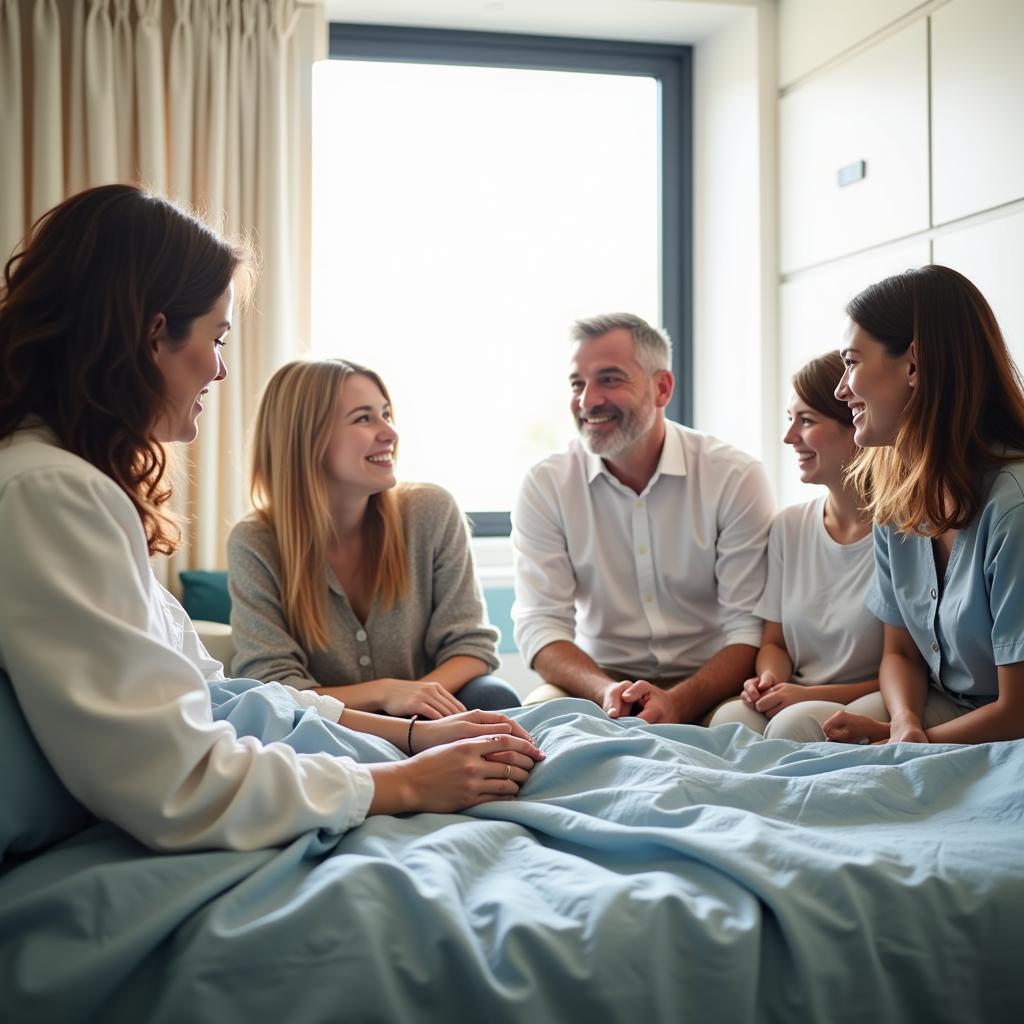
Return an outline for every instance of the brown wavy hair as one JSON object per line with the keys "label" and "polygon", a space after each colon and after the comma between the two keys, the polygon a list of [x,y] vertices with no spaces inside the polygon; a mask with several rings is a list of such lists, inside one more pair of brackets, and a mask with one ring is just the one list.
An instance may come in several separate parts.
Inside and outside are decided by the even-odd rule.
{"label": "brown wavy hair", "polygon": [[976,286],[954,269],[932,264],[884,279],[858,293],[845,308],[851,320],[884,346],[890,357],[901,357],[915,342],[917,382],[902,413],[893,446],[862,450],[849,470],[853,482],[870,481],[871,497],[868,507],[877,522],[894,526],[898,531],[934,537],[950,529],[963,529],[976,518],[982,503],[982,473],[994,465],[1024,458],[1024,390],[1019,370],[1014,363],[991,308]]}
{"label": "brown wavy hair", "polygon": [[113,479],[132,500],[145,530],[150,554],[171,554],[181,540],[177,520],[165,506],[172,492],[165,478],[167,454],[153,432],[166,401],[164,379],[155,361],[150,329],[157,314],[164,314],[168,338],[184,343],[195,319],[209,312],[243,267],[251,272],[252,262],[245,247],[224,240],[191,213],[136,186],[124,184],[93,187],[66,200],[42,216],[5,265],[0,296],[0,439],[8,436],[27,420],[38,418],[54,432],[60,444]]}
{"label": "brown wavy hair", "polygon": [[[325,567],[333,530],[323,464],[344,383],[354,374],[366,377],[375,383],[390,406],[392,400],[380,375],[366,367],[340,359],[294,361],[279,368],[269,380],[260,399],[252,438],[251,499],[259,517],[273,528],[278,548],[282,579],[282,607],[290,632],[309,650],[325,648],[329,642]],[[364,562],[371,570],[370,592],[384,608],[392,606],[407,594],[409,585],[408,559],[399,502],[408,485],[371,495],[361,527]]]}
{"label": "brown wavy hair", "polygon": [[820,414],[837,421],[852,430],[852,412],[847,404],[835,397],[835,390],[844,372],[843,358],[835,351],[831,351],[821,356],[812,359],[793,375],[792,382],[793,388],[800,399]]}

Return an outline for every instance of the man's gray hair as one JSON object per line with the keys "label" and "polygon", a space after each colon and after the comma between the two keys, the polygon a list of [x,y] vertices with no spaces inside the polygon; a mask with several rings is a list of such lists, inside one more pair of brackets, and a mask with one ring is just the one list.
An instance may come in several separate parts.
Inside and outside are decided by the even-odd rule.
{"label": "man's gray hair", "polygon": [[634,342],[634,352],[636,360],[646,372],[652,374],[660,370],[672,370],[672,342],[666,331],[653,327],[641,318],[631,313],[611,313],[578,320],[571,326],[571,337],[577,343],[603,335],[616,328],[625,328],[631,332]]}

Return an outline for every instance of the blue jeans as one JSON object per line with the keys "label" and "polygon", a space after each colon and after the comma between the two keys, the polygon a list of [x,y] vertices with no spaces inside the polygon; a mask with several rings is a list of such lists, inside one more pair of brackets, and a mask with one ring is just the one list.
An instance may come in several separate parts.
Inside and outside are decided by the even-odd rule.
{"label": "blue jeans", "polygon": [[517,693],[511,685],[494,675],[489,674],[472,679],[458,690],[454,696],[469,710],[497,711],[508,708],[520,707],[521,703]]}

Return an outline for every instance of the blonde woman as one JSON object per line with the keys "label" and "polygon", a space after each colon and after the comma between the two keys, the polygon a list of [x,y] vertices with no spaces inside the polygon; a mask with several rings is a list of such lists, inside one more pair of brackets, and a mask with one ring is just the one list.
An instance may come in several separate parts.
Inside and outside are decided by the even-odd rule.
{"label": "blonde woman", "polygon": [[228,541],[233,636],[237,652],[232,668],[239,675],[339,695],[350,708],[435,719],[472,709],[491,710],[519,705],[514,689],[489,673],[497,667],[497,632],[488,625],[470,553],[465,520],[449,493],[430,484],[396,484],[395,467],[398,438],[386,385],[374,371],[344,360],[295,361],[277,370],[264,391],[256,418],[251,487],[254,512],[235,526]]}
{"label": "blonde woman", "polygon": [[765,622],[754,677],[746,681],[740,698],[720,706],[710,724],[738,721],[767,737],[817,742],[826,739],[821,724],[844,705],[869,715],[881,709],[877,677],[882,645],[882,625],[863,605],[874,571],[870,517],[862,511],[861,493],[845,479],[846,468],[857,452],[851,410],[833,394],[845,367],[837,351],[810,361],[795,374],[788,412],[790,423],[783,440],[798,458],[801,482],[824,486],[825,494],[809,502],[784,509],[775,518],[769,535],[767,584],[757,611]]}

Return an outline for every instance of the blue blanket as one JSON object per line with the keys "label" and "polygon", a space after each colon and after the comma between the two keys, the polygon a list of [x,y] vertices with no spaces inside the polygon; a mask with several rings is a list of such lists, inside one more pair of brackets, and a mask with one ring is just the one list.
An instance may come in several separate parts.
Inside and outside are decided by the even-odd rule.
{"label": "blue blanket", "polygon": [[[513,712],[548,753],[515,801],[485,805],[464,814],[375,817],[342,837],[308,833],[286,847],[246,853],[155,854],[108,824],[95,824],[30,859],[5,867],[0,882],[0,1021],[204,1022],[279,1020],[294,1024],[335,1021],[640,1022],[1019,1022],[1024,988],[1019,952],[1024,900],[1024,741],[966,747],[919,745],[860,747],[766,741],[741,727],[649,726],[635,719],[613,722],[587,701],[565,700]],[[320,721],[312,711],[298,717],[245,687],[219,707],[241,732],[370,760],[398,758],[393,746]]]}

